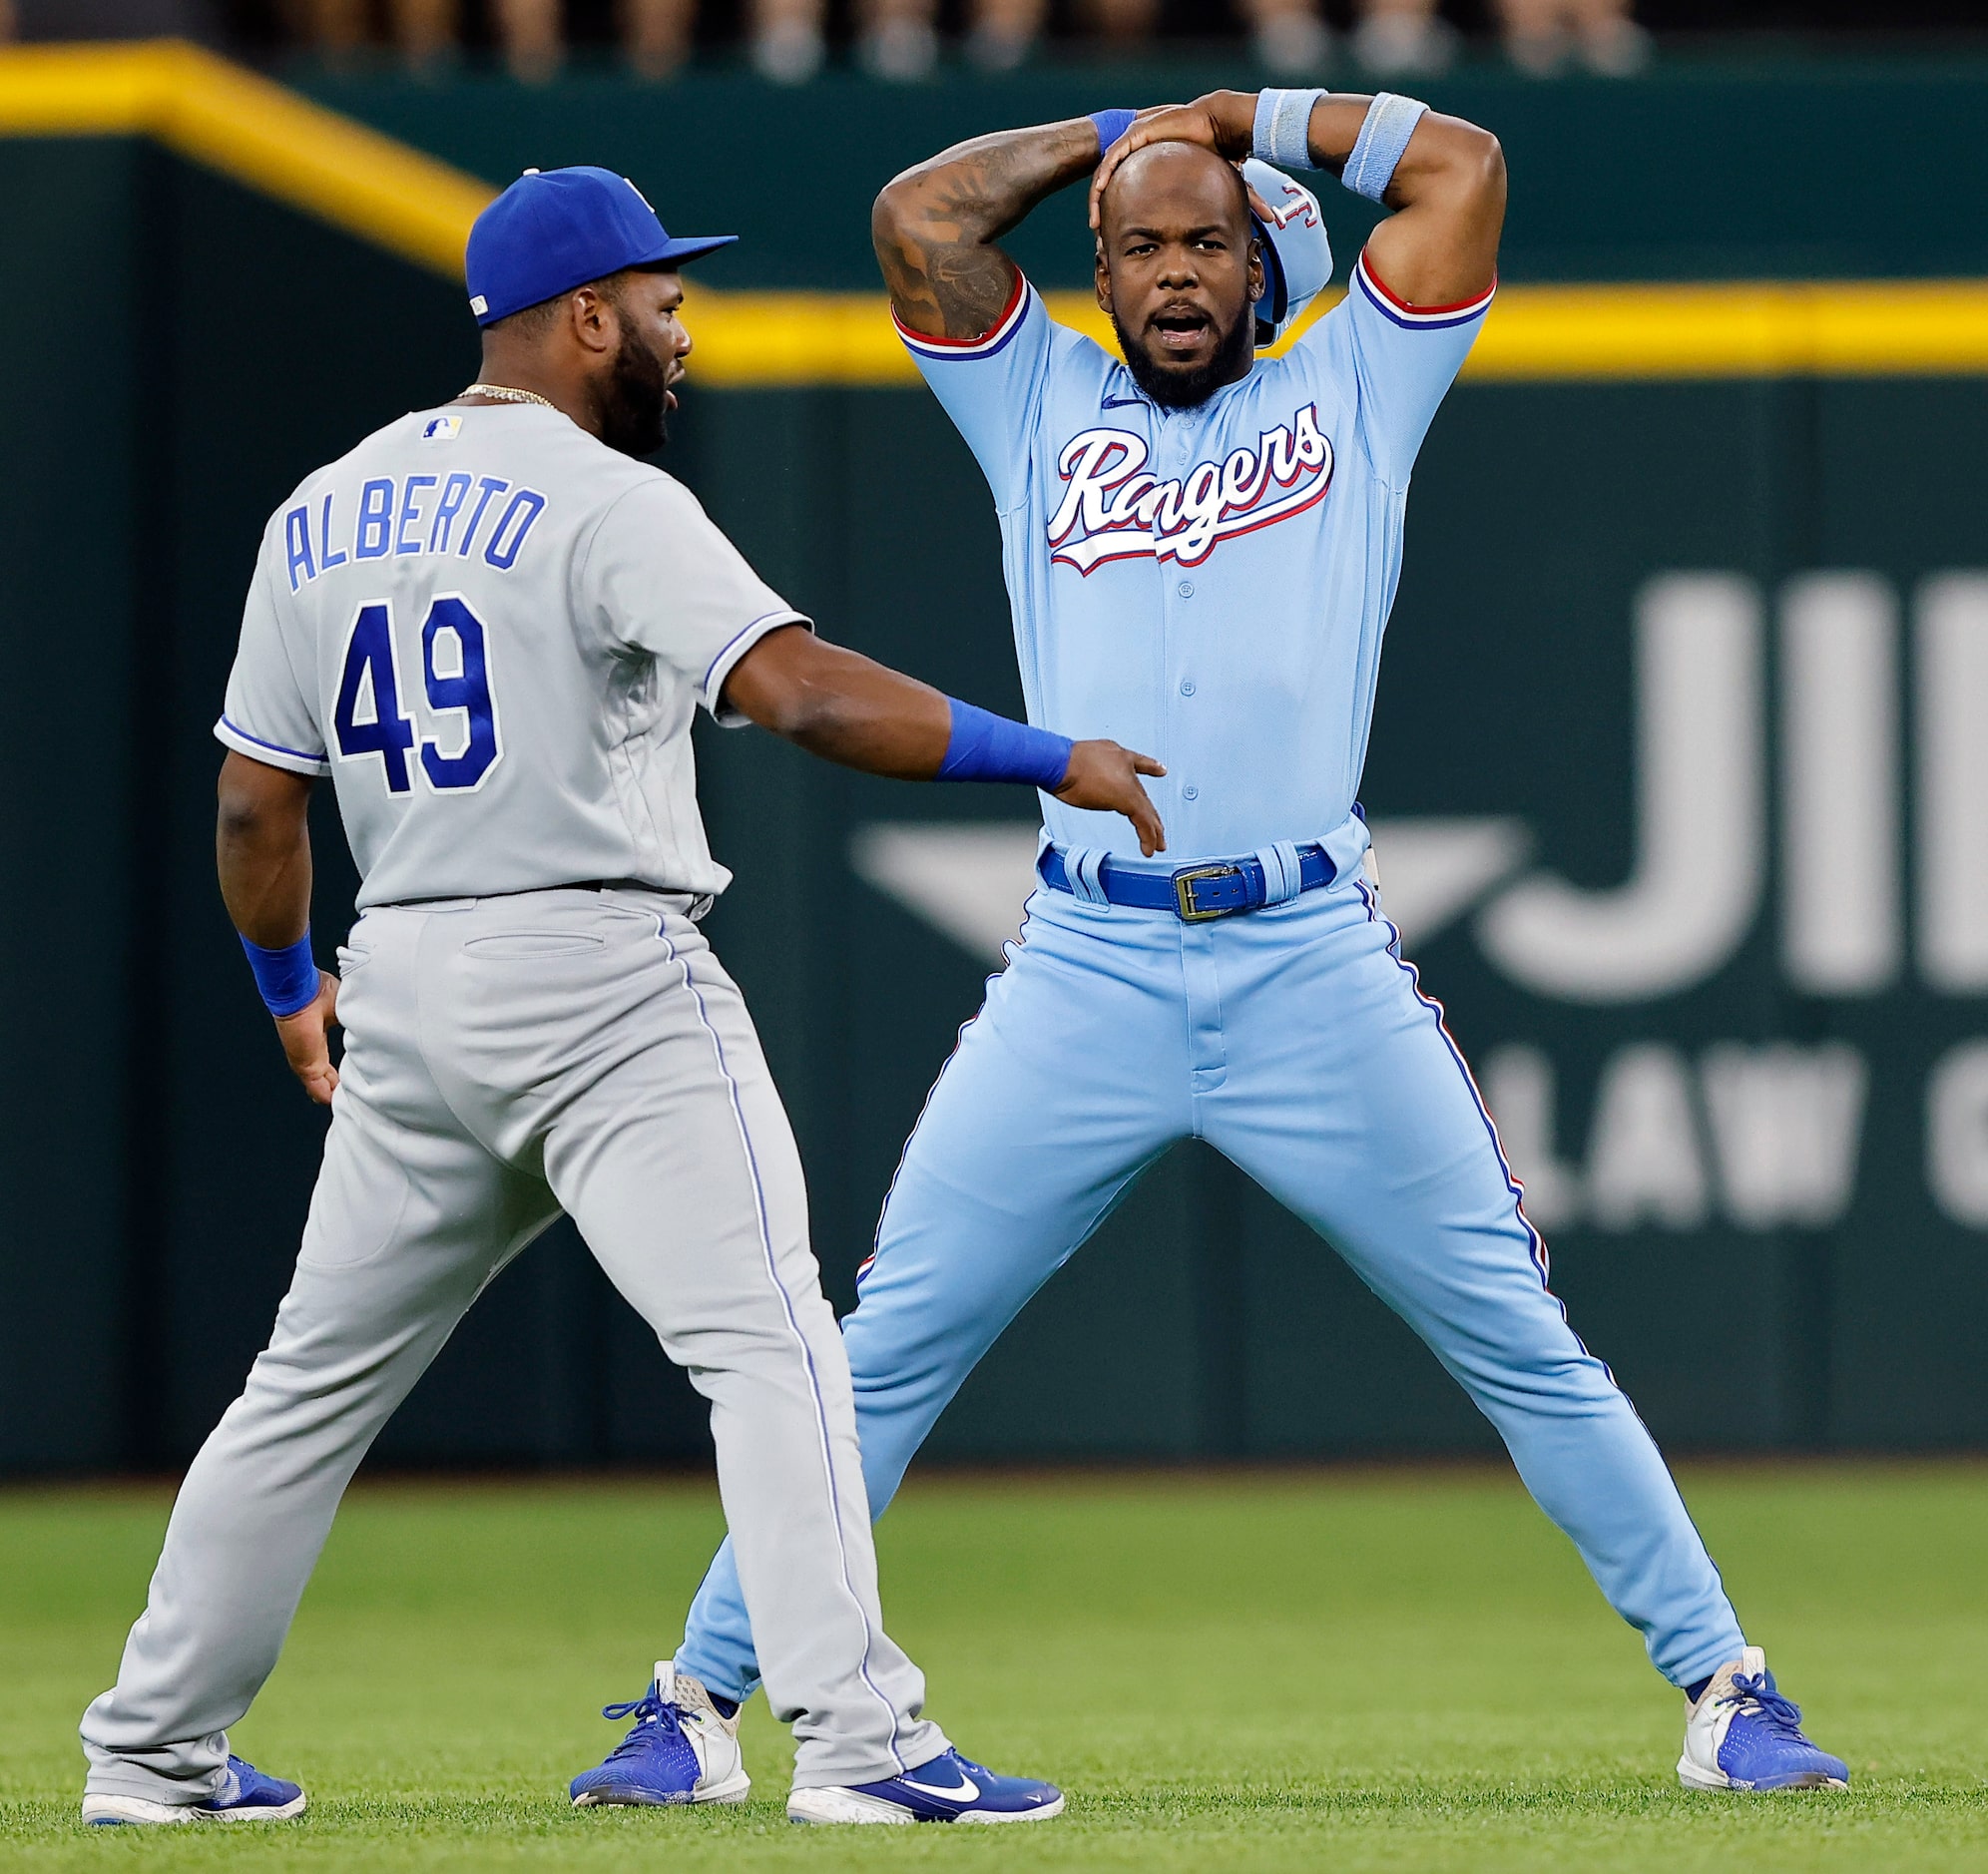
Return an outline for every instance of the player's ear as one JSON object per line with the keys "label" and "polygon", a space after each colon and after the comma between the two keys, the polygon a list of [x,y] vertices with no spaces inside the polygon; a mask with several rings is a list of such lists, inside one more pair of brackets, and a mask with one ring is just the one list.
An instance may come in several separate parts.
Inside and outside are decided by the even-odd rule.
{"label": "player's ear", "polygon": [[1247,280],[1247,297],[1251,304],[1260,301],[1267,289],[1266,272],[1262,244],[1259,238],[1252,237],[1249,244],[1249,253],[1246,276]]}
{"label": "player's ear", "polygon": [[1113,300],[1112,283],[1108,260],[1103,239],[1101,234],[1096,240],[1094,249],[1095,291],[1098,304],[1108,315],[1113,311]]}
{"label": "player's ear", "polygon": [[619,323],[614,300],[591,283],[575,289],[568,297],[567,313],[570,331],[584,349],[598,354],[615,351],[619,340]]}

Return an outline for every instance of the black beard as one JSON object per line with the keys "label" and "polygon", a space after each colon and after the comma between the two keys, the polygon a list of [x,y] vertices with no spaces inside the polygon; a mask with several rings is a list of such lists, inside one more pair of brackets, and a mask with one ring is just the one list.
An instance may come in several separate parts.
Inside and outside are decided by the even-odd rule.
{"label": "black beard", "polygon": [[1254,306],[1245,304],[1243,310],[1207,363],[1183,369],[1161,365],[1129,334],[1114,311],[1113,322],[1127,366],[1138,386],[1155,403],[1166,408],[1189,408],[1205,402],[1221,385],[1240,378],[1253,353]]}
{"label": "black beard", "polygon": [[601,438],[608,446],[633,457],[645,458],[660,451],[668,441],[668,367],[662,359],[627,332],[623,334],[600,405]]}

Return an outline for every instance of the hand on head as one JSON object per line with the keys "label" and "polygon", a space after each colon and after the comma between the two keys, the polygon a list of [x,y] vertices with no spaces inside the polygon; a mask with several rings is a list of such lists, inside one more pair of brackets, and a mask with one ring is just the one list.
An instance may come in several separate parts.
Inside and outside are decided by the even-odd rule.
{"label": "hand on head", "polygon": [[1105,152],[1092,180],[1089,203],[1089,220],[1093,233],[1102,233],[1104,192],[1129,157],[1154,143],[1179,142],[1208,148],[1238,164],[1250,154],[1253,115],[1242,113],[1238,129],[1239,112],[1227,106],[1231,99],[1242,104],[1242,94],[1215,93],[1191,104],[1153,107],[1139,113],[1123,135]]}

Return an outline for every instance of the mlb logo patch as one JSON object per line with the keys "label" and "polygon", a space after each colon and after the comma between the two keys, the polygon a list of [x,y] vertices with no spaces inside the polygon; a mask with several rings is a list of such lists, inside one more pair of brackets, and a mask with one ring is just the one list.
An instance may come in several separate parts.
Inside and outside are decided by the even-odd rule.
{"label": "mlb logo patch", "polygon": [[430,419],[424,427],[421,439],[425,441],[443,441],[455,439],[460,432],[461,418],[455,414],[443,414]]}

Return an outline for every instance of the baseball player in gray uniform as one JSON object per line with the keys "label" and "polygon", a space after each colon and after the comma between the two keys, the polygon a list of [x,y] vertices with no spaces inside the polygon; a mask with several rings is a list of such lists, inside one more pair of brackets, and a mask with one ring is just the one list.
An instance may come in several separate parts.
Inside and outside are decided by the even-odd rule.
{"label": "baseball player in gray uniform", "polygon": [[[448,406],[403,416],[303,483],[267,526],[226,697],[218,843],[222,889],[294,1072],[332,1117],[294,1276],[266,1350],[189,1471],[116,1684],[84,1714],[87,1821],[282,1820],[303,1811],[303,1790],[232,1756],[227,1735],[270,1672],[345,1486],[373,1438],[491,1278],[562,1211],[711,1404],[721,1490],[771,1700],[799,1743],[788,1814],[802,1821],[1022,1820],[1061,1810],[1053,1785],[992,1774],[958,1755],[923,1712],[923,1676],[883,1630],[845,1354],[809,1248],[800,1163],[746,1011],[695,922],[730,876],[711,858],[696,801],[690,730],[695,708],[763,725],[825,757],[888,776],[1027,780],[1074,804],[1129,813],[1150,850],[1162,831],[1138,776],[1160,766],[1109,741],[1077,742],[993,716],[830,645],[760,581],[680,484],[638,459],[660,447],[687,352],[679,268],[723,239],[672,239],[632,183],[599,169],[524,175],[478,221],[467,252],[471,307],[485,329],[481,380]],[[363,884],[339,979],[318,972],[309,943],[307,798],[329,773]],[[694,1752],[737,1718],[678,1676],[631,1705],[630,1758]],[[576,1800],[623,1801],[612,1767]],[[326,1046],[334,1018],[348,1035],[339,1067]]]}

